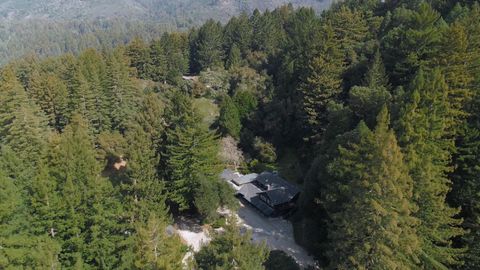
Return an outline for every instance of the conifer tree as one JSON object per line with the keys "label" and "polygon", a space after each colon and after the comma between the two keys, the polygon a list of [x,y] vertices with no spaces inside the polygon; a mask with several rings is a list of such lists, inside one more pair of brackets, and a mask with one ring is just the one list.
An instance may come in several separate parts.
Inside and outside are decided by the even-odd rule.
{"label": "conifer tree", "polygon": [[367,73],[365,77],[365,86],[372,88],[386,88],[388,85],[388,79],[384,65],[381,56],[380,52],[377,48],[377,50],[375,53],[374,57],[370,65]]}
{"label": "conifer tree", "polygon": [[106,92],[110,102],[108,109],[113,129],[122,131],[133,116],[137,105],[137,101],[135,97],[137,96],[137,90],[130,77],[130,70],[128,66],[128,60],[120,49],[117,49],[107,56]]}
{"label": "conifer tree", "polygon": [[167,229],[167,224],[164,219],[157,217],[153,214],[152,214],[145,223],[139,223],[136,227],[136,231],[134,247],[134,265],[133,269],[158,269],[171,270],[182,269],[182,260],[185,254],[185,249],[178,236],[174,234],[170,235]]}
{"label": "conifer tree", "polygon": [[321,135],[325,130],[327,123],[326,119],[327,105],[331,102],[335,102],[342,89],[342,82],[341,77],[343,70],[343,61],[339,46],[335,39],[333,29],[328,26],[324,28],[324,39],[322,44],[320,53],[312,60],[308,68],[308,76],[301,87],[301,91],[303,95],[303,108],[308,130],[307,134],[307,139],[311,140],[315,143],[318,143]]}
{"label": "conifer tree", "polygon": [[224,28],[223,41],[226,47],[232,49],[235,45],[242,55],[246,55],[250,48],[252,40],[253,33],[253,29],[251,25],[247,14],[243,12],[240,16],[231,18]]}
{"label": "conifer tree", "polygon": [[119,206],[116,200],[110,183],[100,176],[100,168],[95,158],[95,152],[88,125],[79,115],[75,115],[61,136],[53,142],[50,160],[51,174],[56,179],[60,196],[59,217],[56,221],[58,229],[58,236],[63,240],[61,257],[62,265],[72,267],[82,264],[107,268],[113,268],[117,259],[113,254],[116,249],[115,243],[123,238],[117,233]]}
{"label": "conifer tree", "polygon": [[415,4],[411,9],[399,8],[395,10],[394,21],[391,22],[391,29],[384,38],[383,45],[385,49],[385,61],[387,69],[390,72],[392,81],[397,84],[406,84],[414,78],[416,73],[420,67],[430,67],[434,59],[438,54],[442,31],[441,22],[441,15],[436,11],[425,1]]}
{"label": "conifer tree", "polygon": [[110,111],[109,102],[110,98],[106,79],[107,73],[106,64],[102,55],[95,50],[89,49],[82,53],[79,57],[79,70],[86,82],[86,87],[89,89],[82,89],[86,91],[84,95],[87,97],[85,101],[86,118],[88,119],[90,127],[97,133],[104,131],[110,130],[111,126],[111,119],[108,118]]}
{"label": "conifer tree", "polygon": [[368,34],[369,34],[366,20],[360,11],[351,9],[346,5],[341,5],[338,9],[334,9],[325,16],[328,24],[332,27],[336,39],[343,53],[346,57],[345,61],[347,66],[358,61],[358,57],[357,52],[360,47],[366,40]]}
{"label": "conifer tree", "polygon": [[129,44],[126,49],[126,54],[130,57],[131,61],[130,65],[136,69],[137,76],[142,79],[146,79],[150,78],[150,68],[152,64],[152,60],[150,56],[150,49],[141,38],[138,37],[133,40]]}
{"label": "conifer tree", "polygon": [[6,172],[19,180],[23,185],[28,186],[35,170],[35,166],[41,154],[48,134],[48,130],[46,120],[38,107],[27,96],[23,88],[15,76],[13,70],[7,69],[2,70],[2,82],[0,86],[0,142],[6,150],[6,148],[15,153],[14,161]]}
{"label": "conifer tree", "polygon": [[230,69],[239,66],[241,61],[241,52],[237,45],[234,43],[230,49],[229,52],[225,67],[228,69]]}
{"label": "conifer tree", "polygon": [[66,66],[65,70],[62,75],[62,79],[64,80],[67,87],[68,95],[67,115],[69,120],[75,114],[80,114],[89,121],[92,117],[91,118],[89,114],[90,108],[93,112],[94,94],[91,92],[85,77],[81,71],[80,66],[77,59],[73,58],[65,58]]}
{"label": "conifer tree", "polygon": [[194,60],[195,68],[197,72],[218,66],[222,65],[224,56],[224,52],[222,47],[223,39],[223,30],[221,24],[212,20],[208,20],[198,31],[198,35],[196,40],[194,46],[196,53]]}
{"label": "conifer tree", "polygon": [[137,221],[145,223],[151,214],[159,218],[167,219],[167,215],[165,207],[165,197],[164,182],[158,177],[157,168],[159,161],[157,151],[151,139],[145,131],[139,125],[133,125],[128,128],[126,135],[128,145],[127,156],[128,163],[127,172],[127,178],[121,187],[124,193],[124,198],[127,205],[126,210],[129,212],[130,222],[133,223]]}
{"label": "conifer tree", "polygon": [[335,269],[409,269],[416,268],[419,262],[417,255],[419,243],[415,230],[417,222],[412,215],[416,208],[412,201],[413,184],[394,134],[389,128],[389,117],[385,106],[378,116],[376,129],[372,132],[362,121],[355,131],[358,138],[339,147],[339,155],[328,167],[329,174],[336,178],[333,187],[325,193],[324,198],[326,207],[331,223],[328,228],[328,234],[331,248],[327,251],[330,262],[330,268]]}
{"label": "conifer tree", "polygon": [[[165,149],[163,154],[166,171],[167,188],[169,193],[169,199],[177,205],[180,210],[185,210],[194,207],[194,202],[201,183],[200,178],[204,177],[213,183],[219,183],[218,176],[221,170],[218,154],[219,149],[219,145],[215,135],[200,119],[197,112],[191,108],[191,99],[180,93],[175,93],[172,100],[165,113],[169,126],[166,132],[166,138]],[[213,206],[219,206],[219,202]]]}
{"label": "conifer tree", "polygon": [[32,74],[29,84],[30,86],[28,90],[38,104],[44,112],[48,119],[48,122],[51,127],[58,131],[62,130],[68,120],[67,106],[68,102],[68,92],[65,84],[57,75],[49,74],[41,74],[37,72]]}
{"label": "conifer tree", "polygon": [[238,139],[240,135],[241,125],[239,111],[236,105],[230,97],[230,96],[226,95],[223,99],[220,110],[219,123],[220,127],[224,130],[225,133],[229,134],[233,137]]}
{"label": "conifer tree", "polygon": [[157,41],[153,41],[150,46],[150,64],[148,67],[148,77],[154,81],[160,82],[164,82],[166,80],[167,72],[167,60],[162,42],[159,40]]}
{"label": "conifer tree", "polygon": [[414,215],[421,221],[417,231],[420,238],[422,262],[429,269],[443,269],[459,263],[462,250],[453,247],[452,238],[463,235],[463,230],[459,227],[461,220],[455,217],[460,210],[450,207],[446,202],[446,197],[450,189],[450,181],[446,175],[451,172],[450,164],[453,142],[449,131],[452,121],[447,97],[448,89],[443,76],[438,69],[425,74],[421,69],[412,83],[410,97],[400,115],[398,126],[399,142],[403,146],[403,150],[410,174],[414,182],[413,197],[419,209]]}

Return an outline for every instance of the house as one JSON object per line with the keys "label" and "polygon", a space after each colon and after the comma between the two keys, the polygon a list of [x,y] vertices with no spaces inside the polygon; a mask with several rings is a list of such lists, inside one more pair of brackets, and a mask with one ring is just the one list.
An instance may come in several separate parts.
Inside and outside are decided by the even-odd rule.
{"label": "house", "polygon": [[265,215],[268,216],[277,216],[285,214],[295,206],[295,203],[299,196],[300,190],[294,185],[281,178],[277,173],[264,172],[259,175],[246,175],[235,179],[236,183],[241,187],[237,191],[236,196],[246,201]]}
{"label": "house", "polygon": [[258,174],[254,173],[250,173],[252,174],[243,175],[239,177],[232,180],[232,181],[236,186],[240,187],[246,184],[253,182],[258,176]]}

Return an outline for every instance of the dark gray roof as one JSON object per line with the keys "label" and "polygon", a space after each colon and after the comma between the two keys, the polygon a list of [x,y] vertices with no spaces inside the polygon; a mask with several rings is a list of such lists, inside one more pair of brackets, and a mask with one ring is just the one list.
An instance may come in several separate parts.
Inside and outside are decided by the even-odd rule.
{"label": "dark gray roof", "polygon": [[265,191],[261,193],[265,193],[270,200],[270,204],[276,206],[274,205],[279,205],[290,201],[294,198],[296,194],[291,193],[286,190],[287,189],[281,188],[277,188],[277,189]]}
{"label": "dark gray roof", "polygon": [[250,183],[243,185],[237,193],[237,194],[241,194],[246,200],[250,202],[253,197],[258,196],[258,193],[260,193],[263,191],[256,186]]}
{"label": "dark gray roof", "polygon": [[264,192],[270,199],[273,205],[281,204],[289,201],[293,199],[300,191],[296,186],[292,184],[281,178],[278,174],[274,173],[266,172],[262,172],[255,180],[255,181],[267,188]]}
{"label": "dark gray roof", "polygon": [[242,185],[249,183],[250,183],[255,180],[258,176],[259,175],[255,173],[251,173],[251,174],[244,175],[240,177],[236,178],[232,180],[235,184],[239,186]]}
{"label": "dark gray roof", "polygon": [[268,216],[272,214],[274,211],[271,207],[261,200],[258,195],[260,193],[263,191],[253,184],[249,183],[248,183],[244,185],[243,185],[237,193],[237,194],[241,195],[244,199],[254,206],[260,211],[264,214]]}
{"label": "dark gray roof", "polygon": [[221,178],[227,181],[231,181],[239,177],[235,172],[229,169],[225,169],[220,175]]}

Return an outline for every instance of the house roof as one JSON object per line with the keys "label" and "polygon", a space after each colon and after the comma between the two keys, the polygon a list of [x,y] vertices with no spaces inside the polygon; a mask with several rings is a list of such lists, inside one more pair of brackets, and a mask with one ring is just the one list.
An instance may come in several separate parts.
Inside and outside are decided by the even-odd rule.
{"label": "house roof", "polygon": [[289,202],[290,201],[297,195],[290,192],[284,188],[277,188],[277,189],[265,191],[261,193],[266,195],[270,200],[270,204],[273,205],[278,205]]}
{"label": "house roof", "polygon": [[263,191],[270,199],[273,205],[281,204],[289,201],[293,199],[300,191],[296,186],[292,184],[281,178],[278,174],[274,173],[267,172],[263,172],[254,180],[259,183],[263,186],[267,188],[267,190]]}
{"label": "house roof", "polygon": [[251,174],[244,175],[238,178],[232,180],[235,184],[241,186],[239,185],[244,185],[248,183],[250,183],[255,180],[258,176],[259,175],[255,173],[251,173]]}
{"label": "house roof", "polygon": [[258,196],[258,193],[262,193],[262,190],[260,189],[256,186],[250,183],[243,185],[237,193],[237,194],[241,194],[247,201],[251,202],[251,199],[254,197]]}
{"label": "house roof", "polygon": [[240,177],[238,173],[234,172],[234,171],[229,169],[225,169],[220,175],[221,178],[227,181],[231,181],[235,179]]}
{"label": "house roof", "polygon": [[272,214],[274,211],[271,207],[261,200],[258,195],[260,193],[263,191],[253,184],[249,183],[243,185],[237,193],[237,194],[242,195],[243,198],[255,207],[264,214],[268,216]]}

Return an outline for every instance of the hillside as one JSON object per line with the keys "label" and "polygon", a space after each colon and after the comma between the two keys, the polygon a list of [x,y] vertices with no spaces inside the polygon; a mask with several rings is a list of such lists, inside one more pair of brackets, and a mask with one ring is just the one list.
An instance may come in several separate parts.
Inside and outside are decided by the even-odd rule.
{"label": "hillside", "polygon": [[328,6],[329,1],[323,0],[270,0],[264,1],[242,0],[201,0],[197,1],[189,0],[94,0],[41,0],[37,1],[29,0],[7,0],[5,1],[0,1],[0,15],[2,19],[17,21],[22,19],[45,18],[59,20],[108,18],[147,19],[164,21],[168,20],[185,18],[198,19],[213,18],[224,21],[241,11],[251,11],[255,9],[265,10],[274,8],[291,2],[295,6],[312,6],[315,10],[320,10]]}
{"label": "hillside", "polygon": [[272,0],[264,1],[240,0],[100,0],[0,0],[0,64],[4,64],[10,60],[32,53],[40,55],[56,55],[67,52],[77,53],[82,50],[89,47],[102,48],[109,48],[126,43],[136,36],[140,36],[148,40],[159,37],[164,31],[184,30],[201,24],[210,18],[224,22],[233,16],[237,15],[244,11],[249,13],[256,9],[262,10],[271,9],[290,2],[295,6],[308,6],[314,8],[317,12],[329,6],[331,0]]}

